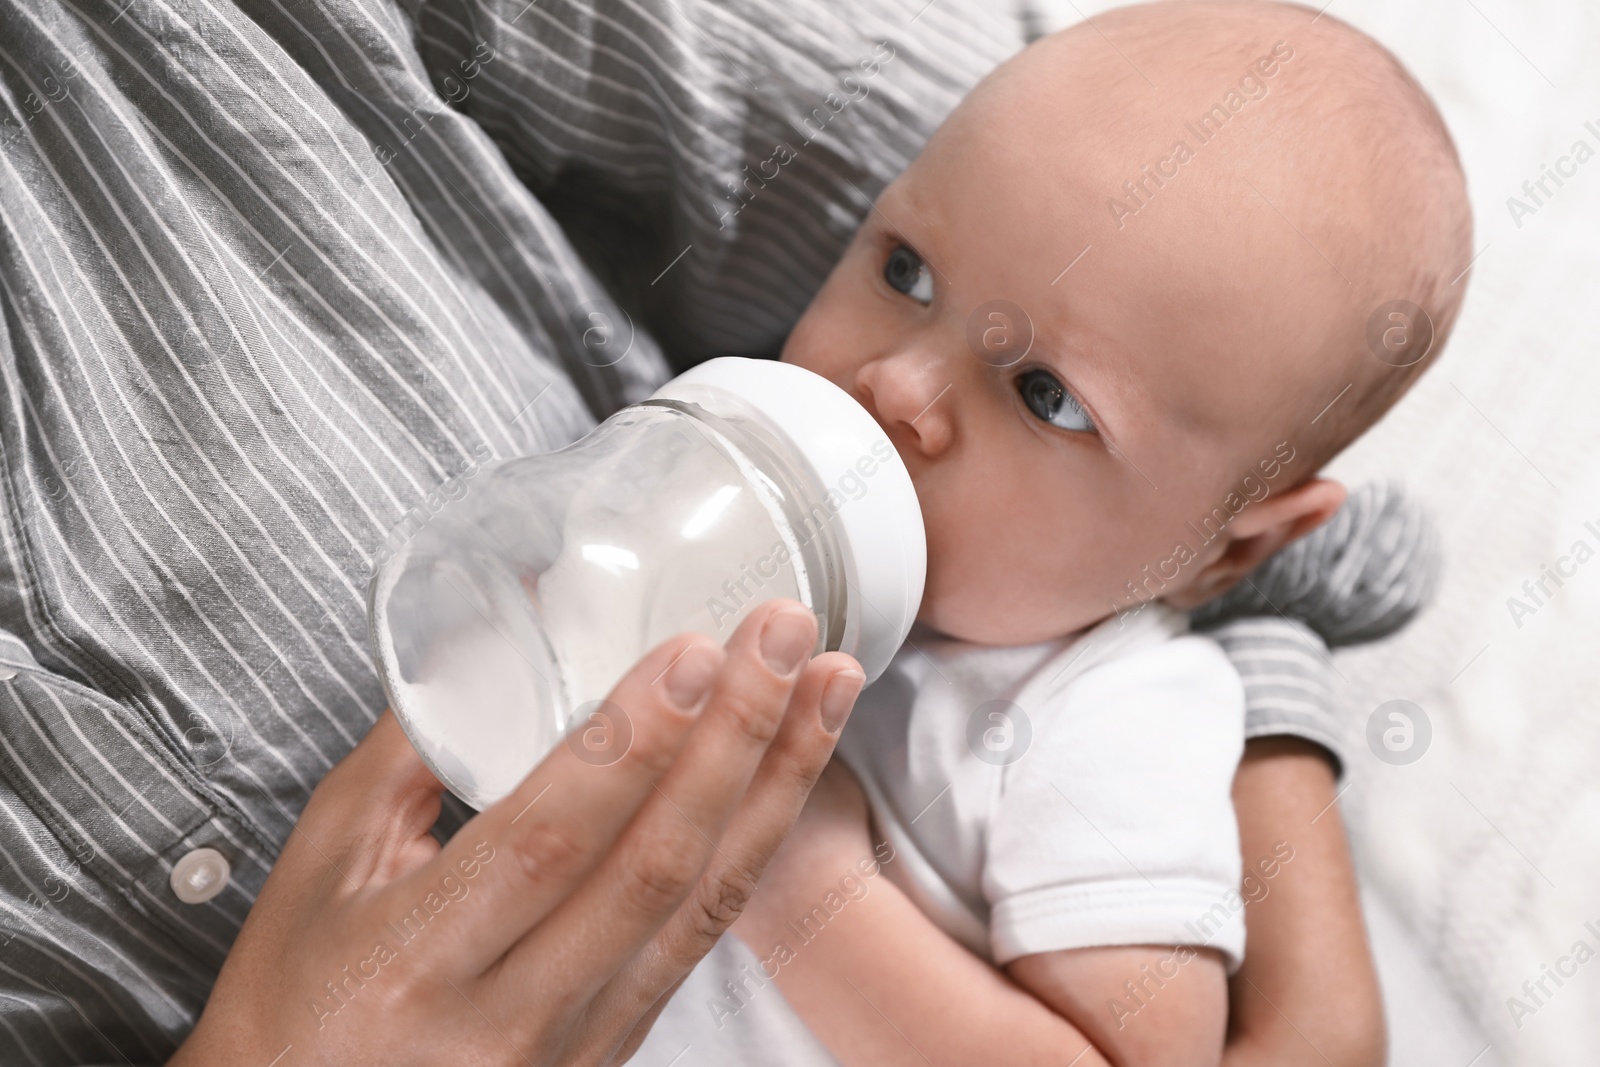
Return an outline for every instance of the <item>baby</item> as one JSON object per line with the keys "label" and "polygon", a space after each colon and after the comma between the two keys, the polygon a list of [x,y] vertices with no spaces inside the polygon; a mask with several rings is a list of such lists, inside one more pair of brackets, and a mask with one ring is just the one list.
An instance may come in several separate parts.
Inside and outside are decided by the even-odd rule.
{"label": "baby", "polygon": [[[886,191],[787,341],[781,357],[827,376],[872,412],[911,470],[925,516],[929,566],[918,628],[885,675],[862,695],[838,749],[869,798],[872,838],[851,887],[885,872],[934,926],[1055,1013],[1054,1063],[1217,1062],[1228,1014],[1227,979],[1245,952],[1239,889],[1293,861],[1293,843],[1243,866],[1230,790],[1244,741],[1240,678],[1214,643],[1187,633],[1182,612],[1215,597],[1340,508],[1345,491],[1316,472],[1389,408],[1428,364],[1453,326],[1472,253],[1470,213],[1455,148],[1431,101],[1383,48],[1334,18],[1294,5],[1248,3],[1149,4],[1115,11],[1037,42],[983,80]],[[783,1001],[802,1022],[762,1062],[960,1062],[963,1048],[989,1047],[998,1062],[1032,1062],[1023,1032],[1004,1023],[1012,1002],[942,997],[939,969],[967,966],[932,941],[926,925],[857,927],[849,955],[861,969],[826,974],[809,943],[837,908],[811,915],[837,870],[812,875],[780,853],[736,931],[761,968],[733,970],[723,1011],[692,995],[675,999],[647,1048],[673,1055],[696,1024],[707,1034],[687,1062],[717,1062],[715,1034],[775,975]],[[805,855],[804,836],[861,810],[832,787],[820,792],[784,852]],[[881,1014],[878,1045],[842,1022],[846,1002]]]}

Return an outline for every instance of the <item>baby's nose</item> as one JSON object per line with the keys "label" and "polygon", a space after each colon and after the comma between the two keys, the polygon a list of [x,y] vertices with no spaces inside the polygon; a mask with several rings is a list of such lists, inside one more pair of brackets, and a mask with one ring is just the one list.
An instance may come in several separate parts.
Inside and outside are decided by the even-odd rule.
{"label": "baby's nose", "polygon": [[944,361],[911,351],[903,351],[873,361],[861,368],[857,375],[859,398],[881,425],[903,457],[909,461],[908,450],[924,458],[933,458],[944,452],[954,440],[957,382]]}

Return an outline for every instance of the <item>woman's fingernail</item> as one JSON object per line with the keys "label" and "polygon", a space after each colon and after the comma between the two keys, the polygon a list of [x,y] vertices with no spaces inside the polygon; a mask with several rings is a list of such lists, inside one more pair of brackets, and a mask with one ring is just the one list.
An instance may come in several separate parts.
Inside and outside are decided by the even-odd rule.
{"label": "woman's fingernail", "polygon": [[759,643],[761,654],[769,668],[779,675],[788,675],[798,668],[812,650],[816,639],[810,614],[802,609],[792,608],[775,612],[764,624]]}
{"label": "woman's fingernail", "polygon": [[667,696],[672,703],[684,711],[692,711],[698,706],[709,691],[723,657],[719,649],[701,644],[694,644],[680,654],[668,668],[664,680]]}
{"label": "woman's fingernail", "polygon": [[835,673],[826,684],[821,700],[820,715],[823,728],[830,733],[837,733],[842,728],[865,681],[864,673],[858,670],[846,669]]}

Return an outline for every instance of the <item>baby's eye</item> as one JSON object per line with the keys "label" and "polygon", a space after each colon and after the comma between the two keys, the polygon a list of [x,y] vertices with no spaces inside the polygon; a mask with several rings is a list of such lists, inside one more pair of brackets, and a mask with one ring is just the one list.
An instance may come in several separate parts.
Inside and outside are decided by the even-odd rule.
{"label": "baby's eye", "polygon": [[1030,369],[1016,379],[1019,392],[1030,411],[1043,421],[1067,430],[1096,433],[1096,428],[1080,404],[1056,377],[1048,371],[1040,369]]}
{"label": "baby's eye", "polygon": [[931,304],[933,297],[933,278],[931,269],[917,253],[904,245],[897,245],[888,257],[884,269],[884,278],[890,286],[924,305]]}

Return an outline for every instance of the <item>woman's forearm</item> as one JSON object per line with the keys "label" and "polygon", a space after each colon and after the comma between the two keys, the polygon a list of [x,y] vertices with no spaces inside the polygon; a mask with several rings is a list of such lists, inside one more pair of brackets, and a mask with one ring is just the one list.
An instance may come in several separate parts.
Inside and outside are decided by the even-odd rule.
{"label": "woman's forearm", "polygon": [[1380,995],[1362,918],[1356,880],[1337,804],[1333,771],[1316,746],[1290,738],[1265,738],[1249,742],[1233,788],[1245,869],[1247,952],[1243,965],[1230,982],[1230,1024],[1224,1062],[1228,1067],[1330,1067],[1374,1067],[1384,1062],[1386,1039]]}

